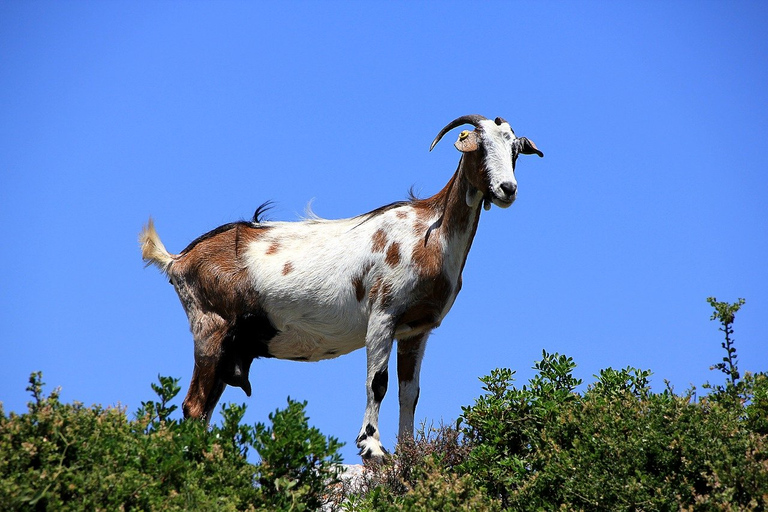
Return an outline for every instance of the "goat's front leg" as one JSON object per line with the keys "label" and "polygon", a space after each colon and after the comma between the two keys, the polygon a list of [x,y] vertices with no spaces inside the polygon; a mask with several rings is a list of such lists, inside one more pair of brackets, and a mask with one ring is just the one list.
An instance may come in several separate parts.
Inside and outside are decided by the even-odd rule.
{"label": "goat's front leg", "polygon": [[393,342],[393,323],[391,318],[382,316],[370,319],[366,339],[367,369],[366,389],[367,397],[366,409],[361,429],[356,441],[360,454],[364,460],[383,457],[386,453],[380,441],[380,435],[378,427],[378,421],[380,405],[387,391],[388,379],[388,364]]}
{"label": "goat's front leg", "polygon": [[413,437],[415,409],[419,398],[419,383],[420,369],[429,333],[423,333],[410,338],[399,339],[397,343],[397,368],[399,387],[399,402],[400,412],[399,421],[398,442],[402,442]]}

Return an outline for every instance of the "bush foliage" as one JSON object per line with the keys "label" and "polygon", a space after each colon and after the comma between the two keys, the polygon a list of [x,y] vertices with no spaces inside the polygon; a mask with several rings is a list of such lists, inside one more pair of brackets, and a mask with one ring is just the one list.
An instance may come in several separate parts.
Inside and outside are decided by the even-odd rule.
{"label": "bush foliage", "polygon": [[[170,417],[177,407],[169,404],[179,391],[178,380],[163,376],[152,387],[160,400],[143,402],[132,421],[123,409],[60,403],[58,389],[45,396],[40,373],[31,375],[28,391],[33,395],[26,414],[6,416],[0,408],[0,510],[314,510],[322,506],[326,484],[337,481],[339,470],[338,441],[308,426],[304,403],[289,400],[287,407],[270,415],[271,426],[260,424],[251,426],[240,424],[246,407],[232,404],[223,407],[223,425],[210,428],[200,421],[178,421]],[[256,465],[248,463],[247,456],[251,447],[259,453],[262,461]]]}
{"label": "bush foliage", "polygon": [[[766,510],[768,506],[768,374],[740,372],[733,336],[733,321],[744,300],[731,304],[708,299],[721,326],[725,356],[711,368],[726,376],[723,384],[703,384],[708,393],[699,397],[695,388],[678,395],[669,384],[661,392],[650,389],[650,370],[605,368],[585,387],[574,376],[575,362],[567,356],[543,352],[533,378],[517,388],[512,369],[500,368],[481,378],[484,391],[453,425],[423,426],[413,440],[403,440],[389,459],[366,467],[360,479],[340,479],[340,442],[308,426],[304,403],[289,400],[286,408],[269,415],[270,424],[241,425],[246,406],[224,405],[222,425],[208,428],[200,422],[173,420],[176,405],[169,405],[179,390],[177,379],[162,377],[152,387],[159,400],[144,402],[131,420],[123,409],[60,403],[57,389],[45,397],[40,374],[32,374],[28,390],[32,395],[27,414],[0,413],[0,510],[318,510],[477,510]],[[259,453],[260,463],[248,463],[249,449]]]}
{"label": "bush foliage", "polygon": [[732,335],[734,317],[744,300],[731,304],[708,299],[715,311],[711,319],[720,321],[726,339],[722,345],[727,355],[711,368],[722,371],[728,377],[724,385],[703,385],[712,392],[697,400],[695,388],[679,395],[668,384],[662,392],[654,392],[649,385],[650,371],[631,368],[602,370],[582,393],[576,391],[583,382],[572,375],[576,365],[570,357],[545,352],[535,365],[536,375],[521,388],[514,385],[514,370],[500,368],[481,378],[484,392],[471,406],[465,407],[457,426],[423,429],[412,443],[401,443],[394,458],[368,474],[365,487],[350,500],[353,510],[762,510],[768,509],[768,374],[739,374]]}

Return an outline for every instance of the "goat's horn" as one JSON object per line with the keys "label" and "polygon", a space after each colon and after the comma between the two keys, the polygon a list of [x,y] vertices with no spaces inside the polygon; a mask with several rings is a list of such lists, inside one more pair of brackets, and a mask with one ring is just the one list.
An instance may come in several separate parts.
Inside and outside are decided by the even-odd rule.
{"label": "goat's horn", "polygon": [[454,120],[444,127],[438,134],[433,141],[430,147],[430,151],[434,148],[441,138],[449,131],[464,124],[471,124],[477,128],[479,128],[480,121],[488,119],[481,115],[473,114],[475,115],[468,115],[462,116]]}

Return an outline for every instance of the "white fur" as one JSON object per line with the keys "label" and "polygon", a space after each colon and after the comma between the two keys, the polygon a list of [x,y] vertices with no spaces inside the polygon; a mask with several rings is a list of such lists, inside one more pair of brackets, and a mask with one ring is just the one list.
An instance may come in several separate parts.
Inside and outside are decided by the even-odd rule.
{"label": "white fur", "polygon": [[[273,324],[281,333],[270,341],[270,352],[277,357],[286,358],[301,357],[313,361],[341,355],[363,347],[371,313],[367,300],[358,301],[351,283],[354,277],[360,275],[366,267],[371,266],[364,281],[367,296],[375,276],[387,274],[394,284],[393,292],[401,301],[417,282],[417,275],[411,267],[409,250],[401,250],[401,261],[394,270],[385,263],[385,252],[371,252],[373,234],[380,229],[386,231],[389,241],[395,241],[407,248],[415,244],[416,239],[412,232],[398,228],[401,223],[394,222],[395,211],[389,211],[377,218],[362,223],[360,218],[337,220],[318,220],[293,223],[266,223],[273,228],[264,238],[251,244],[248,250],[249,273],[254,287],[262,292],[263,306]],[[281,247],[274,254],[264,255],[272,241],[277,241]],[[283,267],[290,262],[294,270],[283,276]]]}
{"label": "white fur", "polygon": [[[483,144],[486,151],[486,167],[489,172],[491,199],[493,204],[502,208],[507,208],[514,202],[515,196],[509,197],[501,188],[501,184],[510,183],[517,186],[514,170],[514,166],[512,150],[512,142],[516,137],[509,124],[505,122],[500,125],[491,120],[484,120],[479,123],[483,126],[482,134]],[[486,210],[490,209],[490,205],[486,205]]]}

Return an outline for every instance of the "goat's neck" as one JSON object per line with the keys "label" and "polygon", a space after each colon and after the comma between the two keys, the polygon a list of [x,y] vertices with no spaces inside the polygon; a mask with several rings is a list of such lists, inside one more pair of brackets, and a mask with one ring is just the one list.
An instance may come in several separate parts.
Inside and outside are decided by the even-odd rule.
{"label": "goat's neck", "polygon": [[420,202],[421,206],[429,209],[437,220],[432,226],[430,235],[439,237],[444,255],[458,264],[458,268],[454,267],[460,274],[463,269],[465,261],[475,235],[481,211],[482,199],[479,195],[471,204],[467,204],[468,191],[473,188],[468,179],[471,173],[479,174],[476,166],[481,165],[478,157],[464,155],[460,161],[458,168],[450,180],[442,190],[433,196]]}

